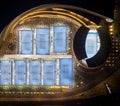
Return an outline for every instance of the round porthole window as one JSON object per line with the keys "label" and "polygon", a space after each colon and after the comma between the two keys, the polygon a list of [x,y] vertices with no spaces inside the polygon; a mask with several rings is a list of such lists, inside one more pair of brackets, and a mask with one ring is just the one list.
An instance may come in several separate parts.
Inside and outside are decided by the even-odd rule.
{"label": "round porthole window", "polygon": [[87,68],[95,68],[103,64],[107,57],[108,57],[111,47],[111,40],[109,34],[107,30],[108,30],[107,27],[109,26],[103,26],[97,29],[90,29],[84,26],[80,27],[78,31],[77,31],[75,36],[74,38],[74,42],[73,46],[75,55],[81,65]]}

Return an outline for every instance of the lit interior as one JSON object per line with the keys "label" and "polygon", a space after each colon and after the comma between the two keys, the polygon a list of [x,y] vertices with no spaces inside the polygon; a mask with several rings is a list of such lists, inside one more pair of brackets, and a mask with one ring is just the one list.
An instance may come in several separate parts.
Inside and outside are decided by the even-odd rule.
{"label": "lit interior", "polygon": [[55,26],[54,29],[54,52],[66,52],[67,50],[66,44],[67,45],[66,43],[67,39],[66,41],[67,37],[66,39],[67,31],[67,30],[65,26]]}
{"label": "lit interior", "polygon": [[97,53],[100,48],[100,41],[99,36],[97,30],[90,30],[88,33],[86,40],[85,48],[86,50],[87,58],[91,58],[92,57]]}
{"label": "lit interior", "polygon": [[[52,26],[52,28],[48,27],[50,26],[36,28],[33,30],[24,30],[26,29],[19,30],[19,54],[14,55],[13,59],[11,61],[11,56],[13,55],[5,55],[3,58],[0,62],[0,84],[3,85],[40,85],[53,86],[57,85],[62,86],[72,86],[73,84],[73,62],[72,55],[68,54],[67,56],[68,45],[67,47],[67,28],[64,24],[63,26]],[[54,31],[53,32],[53,33],[50,32]],[[59,55],[57,54],[58,52],[59,54]],[[52,45],[52,49],[51,47]]]}
{"label": "lit interior", "polygon": [[36,54],[50,54],[50,46],[49,48],[50,44],[50,29],[48,28],[37,28],[36,31]]}

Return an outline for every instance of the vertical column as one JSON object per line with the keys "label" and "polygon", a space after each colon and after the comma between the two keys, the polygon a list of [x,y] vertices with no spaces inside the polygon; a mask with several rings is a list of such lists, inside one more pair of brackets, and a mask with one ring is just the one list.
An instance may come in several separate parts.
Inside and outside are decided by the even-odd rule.
{"label": "vertical column", "polygon": [[60,75],[59,70],[59,59],[57,59],[56,62],[56,85],[59,85],[59,73]]}
{"label": "vertical column", "polygon": [[14,85],[15,74],[14,61],[15,60],[11,60],[12,62],[12,85]]}
{"label": "vertical column", "polygon": [[19,36],[18,34],[19,38],[19,54],[21,54],[21,31],[19,31]]}
{"label": "vertical column", "polygon": [[50,26],[50,54],[53,53],[53,26]]}
{"label": "vertical column", "polygon": [[34,40],[33,41],[33,53],[35,56],[36,52],[36,30],[35,28],[33,34],[34,32],[33,37]]}
{"label": "vertical column", "polygon": [[27,60],[27,64],[26,77],[26,84],[29,85],[29,60]]}
{"label": "vertical column", "polygon": [[43,78],[44,80],[43,76],[44,77],[43,73],[44,69],[44,62],[45,61],[41,60],[41,85],[43,85]]}

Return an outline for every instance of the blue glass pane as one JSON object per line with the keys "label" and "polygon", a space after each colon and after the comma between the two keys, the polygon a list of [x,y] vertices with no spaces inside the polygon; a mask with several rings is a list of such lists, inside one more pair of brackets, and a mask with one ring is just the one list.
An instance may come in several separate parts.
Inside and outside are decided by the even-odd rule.
{"label": "blue glass pane", "polygon": [[22,31],[21,32],[21,53],[24,54],[32,54],[33,52],[32,47],[33,49],[33,32],[29,30],[28,31],[26,30]]}
{"label": "blue glass pane", "polygon": [[32,48],[31,50],[32,46],[32,42],[24,42],[23,44],[22,42],[22,47],[21,48],[22,54],[32,54]]}
{"label": "blue glass pane", "polygon": [[55,78],[56,74],[56,62],[54,61],[45,61],[44,64],[44,76],[43,74],[44,79],[43,82],[44,80],[44,85],[55,85],[56,83],[56,76]]}
{"label": "blue glass pane", "polygon": [[54,32],[54,52],[66,52],[67,50],[67,28],[64,26],[55,26],[53,30]]}
{"label": "blue glass pane", "polygon": [[60,85],[67,85],[72,86],[73,84],[73,77],[72,72],[73,74],[72,70],[73,72],[73,61],[70,57],[69,59],[65,58],[64,59],[60,59]]}
{"label": "blue glass pane", "polygon": [[49,28],[38,28],[40,29],[36,29],[36,54],[49,54],[50,52],[50,35]]}
{"label": "blue glass pane", "polygon": [[41,66],[40,68],[40,62],[36,61],[31,61],[29,64],[29,69],[30,67],[29,72],[29,84],[32,85],[40,85],[40,70]]}
{"label": "blue glass pane", "polygon": [[99,49],[98,42],[98,38],[99,40],[98,34],[96,30],[90,30],[88,33],[86,40],[86,45],[85,43],[87,57],[89,58],[93,57],[98,51]]}
{"label": "blue glass pane", "polygon": [[18,85],[25,85],[26,83],[26,61],[15,61],[15,84]]}
{"label": "blue glass pane", "polygon": [[33,36],[33,32],[30,30],[22,30],[21,33],[22,37],[21,35],[22,42],[31,42],[33,39],[32,34]]}
{"label": "blue glass pane", "polygon": [[12,70],[11,61],[1,61],[0,64],[0,68],[1,72],[0,70],[1,77],[1,81],[0,81],[2,85],[7,85],[11,84],[12,76],[12,71],[11,73]]}

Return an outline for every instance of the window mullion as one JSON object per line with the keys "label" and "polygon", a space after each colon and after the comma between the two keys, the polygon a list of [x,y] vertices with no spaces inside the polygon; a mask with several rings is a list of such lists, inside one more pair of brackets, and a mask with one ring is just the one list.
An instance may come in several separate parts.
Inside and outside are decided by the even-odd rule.
{"label": "window mullion", "polygon": [[36,55],[36,41],[37,43],[36,38],[36,29],[34,29],[33,36],[33,54]]}
{"label": "window mullion", "polygon": [[26,84],[29,85],[29,60],[26,60],[27,64],[26,71]]}
{"label": "window mullion", "polygon": [[19,54],[21,54],[21,42],[22,44],[21,39],[21,31],[19,31],[19,36],[18,34],[19,38]]}
{"label": "window mullion", "polygon": [[14,61],[13,59],[12,61],[12,84],[14,85],[15,74]]}
{"label": "window mullion", "polygon": [[54,53],[53,52],[53,26],[50,26],[50,54]]}

